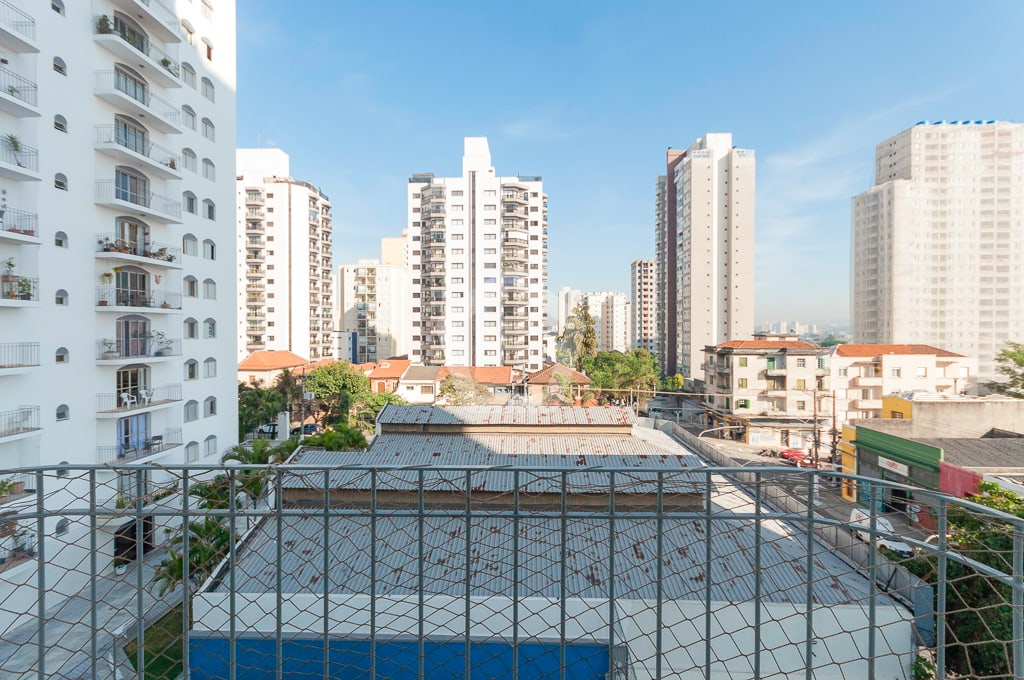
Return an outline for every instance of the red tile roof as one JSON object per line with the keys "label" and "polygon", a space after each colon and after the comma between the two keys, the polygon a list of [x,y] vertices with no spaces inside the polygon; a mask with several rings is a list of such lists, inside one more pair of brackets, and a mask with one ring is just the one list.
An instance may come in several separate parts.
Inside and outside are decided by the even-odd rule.
{"label": "red tile roof", "polygon": [[481,384],[494,385],[508,385],[512,383],[513,367],[505,366],[492,367],[478,366],[443,366],[438,374],[437,380],[443,380],[450,375],[456,375],[468,377]]}
{"label": "red tile roof", "polygon": [[907,355],[931,355],[947,357],[963,357],[963,355],[929,345],[919,344],[843,344],[836,347],[836,351],[839,356],[856,357],[871,357],[884,354]]}
{"label": "red tile roof", "polygon": [[261,350],[252,353],[238,365],[238,370],[245,371],[260,371],[279,370],[306,365],[306,360],[288,351]]}
{"label": "red tile roof", "polygon": [[571,384],[590,384],[591,380],[586,375],[560,363],[554,363],[528,376],[526,382],[535,385],[549,385],[558,383],[556,376],[561,376],[568,379]]}
{"label": "red tile roof", "polygon": [[734,340],[717,345],[716,348],[723,349],[815,349],[817,345],[796,341],[777,341],[755,340]]}
{"label": "red tile roof", "polygon": [[398,379],[402,377],[412,362],[406,359],[387,359],[379,362],[373,369],[369,376],[372,379]]}

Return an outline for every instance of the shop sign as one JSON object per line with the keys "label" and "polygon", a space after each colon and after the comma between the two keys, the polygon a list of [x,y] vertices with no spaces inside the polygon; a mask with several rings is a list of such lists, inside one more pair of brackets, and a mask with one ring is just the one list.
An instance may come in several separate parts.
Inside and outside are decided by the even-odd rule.
{"label": "shop sign", "polygon": [[880,468],[899,474],[905,477],[909,477],[909,469],[907,465],[879,456],[878,459],[878,464]]}

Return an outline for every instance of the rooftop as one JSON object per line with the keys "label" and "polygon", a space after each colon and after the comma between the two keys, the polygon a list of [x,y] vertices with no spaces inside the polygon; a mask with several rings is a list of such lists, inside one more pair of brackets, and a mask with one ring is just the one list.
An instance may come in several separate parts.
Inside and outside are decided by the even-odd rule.
{"label": "rooftop", "polygon": [[959,438],[914,438],[915,441],[943,449],[943,461],[965,468],[976,469],[1019,470],[1024,472],[1024,438],[981,438],[977,439]]}
{"label": "rooftop", "polygon": [[780,350],[796,349],[815,350],[820,349],[815,345],[798,341],[793,341],[779,340],[775,341],[767,340],[733,340],[711,347],[717,350],[727,349],[740,350]]}
{"label": "rooftop", "polygon": [[280,350],[261,350],[252,353],[238,365],[238,370],[245,371],[264,371],[300,367],[306,364],[307,360],[288,351]]}
{"label": "rooftop", "polygon": [[476,382],[487,385],[510,385],[513,381],[513,366],[497,366],[493,367],[477,366],[446,366],[441,368],[437,378],[441,381],[449,375],[458,375],[472,378]]}
{"label": "rooftop", "polygon": [[377,423],[381,425],[397,424],[416,425],[478,425],[533,426],[598,425],[632,426],[638,422],[632,410],[626,407],[536,406],[510,405],[491,405],[447,406],[443,407],[387,404],[378,416]]}
{"label": "rooftop", "polygon": [[559,384],[559,378],[567,380],[572,384],[580,384],[587,385],[591,383],[590,378],[584,374],[560,363],[555,363],[527,376],[527,383],[533,385],[546,385]]}
{"label": "rooftop", "polygon": [[871,357],[889,354],[894,355],[931,355],[943,357],[949,357],[964,358],[964,356],[947,350],[924,344],[842,344],[836,346],[836,355],[847,357]]}

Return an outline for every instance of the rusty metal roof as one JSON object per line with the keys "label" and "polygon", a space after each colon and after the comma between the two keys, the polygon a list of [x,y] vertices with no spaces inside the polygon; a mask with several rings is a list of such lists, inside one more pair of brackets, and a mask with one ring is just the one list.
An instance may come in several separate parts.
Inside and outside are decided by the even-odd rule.
{"label": "rusty metal roof", "polygon": [[638,422],[631,408],[616,406],[587,407],[573,406],[480,405],[464,406],[422,406],[389,404],[379,413],[377,424],[454,425],[531,425],[535,426],[592,425],[632,425]]}

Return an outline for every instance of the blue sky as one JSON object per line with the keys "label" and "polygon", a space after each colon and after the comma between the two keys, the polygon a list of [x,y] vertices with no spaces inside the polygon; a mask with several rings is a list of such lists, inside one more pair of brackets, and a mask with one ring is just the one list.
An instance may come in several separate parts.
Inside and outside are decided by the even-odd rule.
{"label": "blue sky", "polygon": [[405,184],[410,173],[459,174],[463,136],[486,135],[498,174],[542,174],[549,197],[549,287],[627,290],[631,260],[653,256],[654,179],[663,171],[666,147],[684,148],[707,131],[732,131],[735,144],[757,152],[756,319],[846,322],[849,313],[849,198],[871,186],[874,144],[921,119],[1023,119],[1024,2],[835,3],[673,2],[393,2],[241,0],[238,4],[238,146],[278,146],[290,154],[293,176],[318,183],[334,202],[336,263],[379,256],[379,237],[400,234],[405,218]]}

